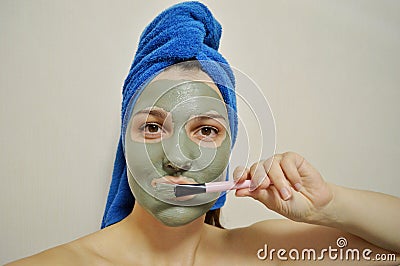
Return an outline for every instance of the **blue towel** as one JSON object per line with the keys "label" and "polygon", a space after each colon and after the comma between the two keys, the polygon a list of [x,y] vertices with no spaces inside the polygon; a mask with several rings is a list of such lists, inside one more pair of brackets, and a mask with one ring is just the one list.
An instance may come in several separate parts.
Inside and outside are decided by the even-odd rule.
{"label": "blue towel", "polygon": [[[198,2],[184,2],[173,6],[161,13],[147,26],[141,36],[136,54],[128,75],[124,83],[123,90],[121,134],[118,145],[109,193],[101,227],[102,228],[120,221],[130,214],[133,208],[135,201],[129,186],[127,176],[127,169],[123,147],[123,138],[126,128],[125,113],[132,96],[152,77],[167,67],[180,62],[196,59],[200,61],[202,68],[213,80],[217,85],[227,106],[231,132],[232,147],[235,141],[237,133],[236,96],[234,90],[235,82],[233,73],[227,62],[218,51],[221,34],[221,26],[205,5]],[[218,209],[224,205],[226,199],[225,192],[220,197],[211,209]]]}

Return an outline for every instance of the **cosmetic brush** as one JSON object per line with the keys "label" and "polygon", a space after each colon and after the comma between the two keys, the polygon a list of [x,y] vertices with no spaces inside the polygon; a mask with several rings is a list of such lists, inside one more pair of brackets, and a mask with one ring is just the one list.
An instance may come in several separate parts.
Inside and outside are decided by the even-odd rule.
{"label": "cosmetic brush", "polygon": [[220,192],[237,189],[248,188],[250,187],[251,180],[246,180],[241,183],[235,183],[235,181],[231,181],[213,182],[197,184],[181,184],[161,183],[157,183],[155,188],[158,195],[162,196],[166,198],[170,198],[186,196],[199,194],[211,192]]}

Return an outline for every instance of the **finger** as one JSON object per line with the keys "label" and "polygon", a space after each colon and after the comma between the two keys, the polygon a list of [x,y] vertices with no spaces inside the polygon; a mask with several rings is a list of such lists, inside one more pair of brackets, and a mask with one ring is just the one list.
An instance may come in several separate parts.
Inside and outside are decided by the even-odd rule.
{"label": "finger", "polygon": [[264,189],[260,187],[253,191],[249,191],[249,189],[245,189],[237,190],[235,194],[235,195],[239,197],[243,197],[247,196],[259,201],[265,205],[268,208],[275,211],[282,208],[279,207],[282,206],[281,201],[281,197],[276,187],[271,185],[268,189]]}
{"label": "finger", "polygon": [[250,170],[248,168],[241,166],[237,166],[239,167],[236,167],[233,173],[233,177],[234,181],[240,183],[248,179],[248,177]]}
{"label": "finger", "polygon": [[301,156],[295,153],[291,152],[288,152],[284,154],[280,162],[281,169],[282,169],[286,177],[294,188],[298,191],[300,191],[302,187],[302,182],[301,177],[298,171],[298,167],[301,165],[304,160]]}
{"label": "finger", "polygon": [[271,182],[267,175],[262,181],[256,188],[255,190],[251,191],[250,187],[248,188],[236,189],[235,195],[239,197],[248,196],[252,196],[253,192],[257,190],[264,190],[269,188],[271,184]]}
{"label": "finger", "polygon": [[287,180],[285,175],[280,166],[280,158],[274,160],[272,164],[268,173],[269,178],[273,183],[276,188],[279,192],[283,200],[288,200],[292,196],[289,182]]}
{"label": "finger", "polygon": [[279,192],[275,186],[271,186],[271,187],[265,190],[266,189],[258,189],[252,192],[250,196],[257,200],[261,202],[267,207],[272,210],[277,210],[279,205],[281,201],[281,197]]}
{"label": "finger", "polygon": [[263,162],[263,166],[266,172],[268,173],[274,160],[278,160],[280,158],[278,157],[280,156],[277,155],[273,156],[269,158]]}
{"label": "finger", "polygon": [[267,174],[263,166],[262,162],[258,162],[254,164],[253,164],[250,169],[251,184],[250,185],[250,191],[253,191],[258,188],[267,176]]}
{"label": "finger", "polygon": [[249,188],[236,189],[235,195],[239,197],[248,196],[252,196],[254,191],[263,190],[265,190],[269,188],[272,183],[271,183],[270,179],[266,176],[261,183],[257,186],[255,190],[252,191],[249,186]]}

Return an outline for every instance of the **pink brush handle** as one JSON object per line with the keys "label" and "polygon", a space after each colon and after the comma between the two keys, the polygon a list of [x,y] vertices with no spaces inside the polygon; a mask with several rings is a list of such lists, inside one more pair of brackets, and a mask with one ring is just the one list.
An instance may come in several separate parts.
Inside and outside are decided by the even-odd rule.
{"label": "pink brush handle", "polygon": [[249,188],[250,186],[251,180],[245,180],[244,182],[240,183],[235,183],[235,181],[230,181],[214,182],[206,183],[206,192],[219,192],[231,190],[236,189]]}

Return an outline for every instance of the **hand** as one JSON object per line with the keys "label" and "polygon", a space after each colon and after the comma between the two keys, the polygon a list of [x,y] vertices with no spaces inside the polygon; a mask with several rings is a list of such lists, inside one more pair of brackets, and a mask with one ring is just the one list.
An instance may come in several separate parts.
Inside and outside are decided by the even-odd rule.
{"label": "hand", "polygon": [[251,197],[261,202],[268,208],[292,220],[303,222],[312,222],[321,219],[321,210],[333,201],[333,190],[331,186],[325,182],[319,172],[300,155],[292,152],[288,152],[283,154],[277,154],[267,160],[253,164],[250,169],[242,167],[237,167],[233,173],[234,179],[238,182],[242,182],[247,179],[252,180],[250,189],[248,188],[236,190],[236,196],[240,197],[247,196]]}

